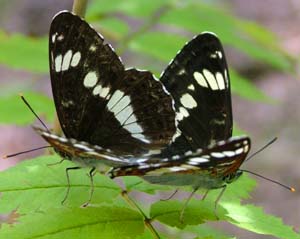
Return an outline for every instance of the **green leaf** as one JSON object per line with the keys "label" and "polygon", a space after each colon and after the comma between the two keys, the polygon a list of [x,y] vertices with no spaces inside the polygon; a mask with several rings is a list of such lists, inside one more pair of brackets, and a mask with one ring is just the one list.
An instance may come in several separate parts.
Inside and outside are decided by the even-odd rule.
{"label": "green leaf", "polygon": [[16,239],[20,238],[25,239],[50,239],[73,238],[79,239],[90,238],[99,238],[112,239],[121,238],[119,239],[128,238],[126,239],[134,238],[144,232],[144,225],[143,218],[136,211],[126,208],[110,207],[104,206],[102,207],[74,208],[65,208],[45,210],[38,210],[37,212],[24,215],[19,218],[18,222],[12,226],[10,225],[2,225],[0,232],[0,237],[5,238]]}
{"label": "green leaf", "polygon": [[155,32],[147,32],[146,34],[140,35],[136,38],[130,42],[129,46],[131,50],[138,52],[142,52],[162,61],[168,62],[175,57],[177,51],[184,45],[187,40],[187,38],[178,35],[172,34],[163,33]]}
{"label": "green leaf", "polygon": [[44,38],[35,38],[29,37],[19,34],[15,34],[9,35],[5,33],[0,31],[0,63],[12,68],[26,70],[39,73],[48,73],[49,69],[48,58],[48,39]]}
{"label": "green leaf", "polygon": [[234,122],[233,127],[233,136],[246,135],[247,133],[245,131],[238,127],[236,122]]}
{"label": "green leaf", "polygon": [[[45,156],[31,160],[25,161],[14,167],[0,173],[0,190],[1,194],[0,203],[0,212],[5,213],[9,212],[17,208],[21,213],[52,208],[64,208],[68,206],[80,206],[88,200],[90,195],[90,181],[87,175],[88,169],[76,170],[69,171],[70,177],[70,193],[64,205],[60,204],[66,194],[68,185],[65,170],[68,167],[74,167],[74,164],[68,161],[57,165],[47,166],[62,160],[57,156]],[[111,179],[96,173],[94,180],[95,189],[91,204],[95,204],[113,200],[120,193],[120,189]]]}
{"label": "green leaf", "polygon": [[287,239],[285,238],[294,239],[299,239],[300,235],[293,230],[291,226],[284,225],[281,219],[274,216],[268,215],[260,208],[253,205],[243,205],[233,204],[229,202],[223,202],[222,205],[227,211],[228,213],[226,216],[228,221],[233,224],[239,227],[259,234],[270,235],[274,236],[278,238]]}
{"label": "green leaf", "polygon": [[134,177],[130,176],[128,177],[122,177],[123,181],[126,186],[127,191],[130,191],[135,190],[141,192],[143,192],[149,194],[154,194],[158,191],[161,190],[165,191],[166,190],[171,190],[174,188],[162,185],[151,184],[145,181],[139,177]]}
{"label": "green leaf", "polygon": [[121,20],[116,18],[105,18],[95,22],[91,22],[91,23],[95,29],[99,30],[102,36],[103,35],[106,40],[110,39],[114,39],[114,40],[123,38],[124,36],[128,34],[129,28],[128,24]]}
{"label": "green leaf", "polygon": [[[220,202],[225,201],[235,201],[239,202],[243,199],[247,199],[250,198],[250,194],[254,189],[256,185],[256,181],[252,178],[247,175],[245,172],[242,176],[235,181],[230,184],[228,184],[224,193],[221,199],[220,198]],[[221,189],[217,189],[215,190],[210,190],[207,196],[207,200],[215,201],[219,195]]]}
{"label": "green leaf", "polygon": [[272,99],[265,94],[265,93],[260,90],[250,81],[244,77],[242,76],[232,69],[230,69],[231,87],[232,92],[246,99],[254,101],[265,102],[272,102]]}
{"label": "green leaf", "polygon": [[[37,118],[33,114],[24,103],[21,99],[19,95],[15,94],[16,95],[0,96],[0,123],[23,125],[28,124],[33,122]],[[47,120],[51,120],[55,117],[54,103],[51,99],[39,93],[30,92],[26,92],[23,94],[30,104],[31,106],[39,116],[45,116]]]}
{"label": "green leaf", "polygon": [[231,237],[227,235],[223,232],[217,229],[205,224],[206,225],[201,224],[203,225],[191,226],[187,226],[185,229],[186,232],[191,232],[195,233],[198,237],[197,238],[201,238],[218,239],[234,239],[234,237]]}
{"label": "green leaf", "polygon": [[166,0],[162,1],[158,0],[154,0],[150,1],[146,0],[138,0],[140,1],[130,0],[125,1],[117,0],[94,0],[90,5],[90,7],[88,13],[92,15],[103,14],[118,12],[132,16],[143,17],[147,17],[154,13],[156,11],[163,6],[166,6],[175,1],[173,0]]}
{"label": "green leaf", "polygon": [[[214,213],[214,204],[206,200],[199,200],[191,199],[188,204],[184,211],[183,217],[183,221],[180,220],[180,215],[184,206],[185,201],[172,200],[164,201],[159,201],[151,205],[151,209],[150,214],[152,219],[155,219],[167,225],[183,229],[187,225],[196,225],[201,224],[208,220],[216,220]],[[225,211],[220,207],[218,207],[218,216],[225,215]]]}
{"label": "green leaf", "polygon": [[260,27],[260,34],[264,33],[264,37],[258,37],[258,30],[254,31],[254,23],[252,23],[252,32],[247,32],[246,26],[250,24],[248,20],[245,24],[241,24],[242,20],[231,16],[233,15],[223,10],[215,5],[202,4],[193,2],[192,4],[187,4],[184,6],[172,9],[163,16],[161,20],[162,23],[179,27],[197,34],[204,31],[209,31],[214,32],[219,36],[223,43],[234,47],[245,53],[253,58],[269,64],[276,68],[287,72],[292,71],[295,60],[281,49],[274,38],[271,40],[272,44],[266,42],[264,38],[270,39],[272,34],[266,34],[267,30],[262,31],[262,27]]}
{"label": "green leaf", "polygon": [[[175,57],[177,51],[183,46],[187,39],[173,34],[166,34],[154,32],[149,32],[140,36],[133,40],[130,44],[131,50],[144,53],[150,56],[160,60],[166,62]],[[248,80],[240,75],[235,71],[232,68],[230,72],[231,78],[232,91],[237,94],[244,98],[255,101],[262,101],[269,102],[272,100],[267,96],[252,83]],[[155,45],[155,48],[150,46]]]}
{"label": "green leaf", "polygon": [[[204,201],[192,199],[188,204],[186,209],[184,213],[184,220],[182,223],[179,219],[182,208],[186,199],[182,202],[169,200],[157,202],[151,206],[151,216],[160,221],[166,224],[171,226],[175,226],[179,228],[183,228],[187,225],[195,225],[203,223],[208,220],[216,220],[214,213],[214,204],[220,193],[221,188],[217,190],[210,190],[205,200]],[[249,198],[249,193],[254,189],[255,185],[255,181],[247,176],[243,175],[235,182],[227,186],[226,190],[223,195],[218,204],[216,213],[219,218],[224,218],[226,214],[222,206],[221,202],[225,201],[234,202],[238,205],[242,199]],[[199,194],[202,190],[199,190]]]}

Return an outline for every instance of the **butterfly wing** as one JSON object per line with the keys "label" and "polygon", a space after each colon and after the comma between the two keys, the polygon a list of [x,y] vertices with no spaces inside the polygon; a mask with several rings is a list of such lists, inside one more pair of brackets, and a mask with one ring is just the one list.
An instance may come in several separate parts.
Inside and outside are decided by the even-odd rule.
{"label": "butterfly wing", "polygon": [[63,132],[67,138],[73,138],[79,141],[84,141],[94,145],[98,145],[127,154],[135,154],[144,153],[151,148],[159,148],[169,142],[175,132],[175,115],[172,100],[160,82],[156,80],[150,72],[131,69],[125,70],[123,64],[110,45],[104,43],[103,37],[99,34],[85,21],[69,12],[61,12],[53,18],[50,30],[49,39],[50,72],[53,95],[58,116]]}
{"label": "butterfly wing", "polygon": [[[174,175],[173,180],[180,180],[175,177],[182,179],[179,175],[185,174],[187,178],[195,174],[197,178],[202,175],[216,179],[217,178],[221,179],[227,176],[227,175],[235,173],[246,158],[250,150],[251,145],[250,138],[246,136],[239,137],[232,137],[227,140],[218,142],[217,144],[204,150],[199,150],[194,153],[188,152],[183,155],[175,155],[171,158],[160,159],[156,158],[143,159],[138,163],[114,169],[110,172],[112,177],[135,175],[146,177],[153,177],[157,179],[152,179],[152,183],[168,184],[164,178],[164,176]],[[176,185],[183,185],[181,181]],[[170,180],[170,177],[166,178]]]}
{"label": "butterfly wing", "polygon": [[82,165],[90,167],[92,166],[97,168],[99,166],[103,167],[103,163],[110,167],[117,167],[124,166],[128,165],[131,161],[130,159],[116,154],[116,152],[111,150],[107,148],[103,148],[97,145],[92,145],[86,142],[80,141],[70,138],[66,138],[62,136],[58,136],[38,127],[33,127],[37,133],[41,135],[62,157],[78,163]]}
{"label": "butterfly wing", "polygon": [[174,137],[172,145],[167,149],[172,152],[183,153],[189,150],[196,150],[199,148],[204,148],[217,142],[231,137],[232,133],[232,118],[231,99],[229,75],[224,51],[221,43],[217,37],[211,33],[202,33],[187,43],[174,59],[163,73],[160,80],[171,94],[175,101],[176,115],[179,130]]}

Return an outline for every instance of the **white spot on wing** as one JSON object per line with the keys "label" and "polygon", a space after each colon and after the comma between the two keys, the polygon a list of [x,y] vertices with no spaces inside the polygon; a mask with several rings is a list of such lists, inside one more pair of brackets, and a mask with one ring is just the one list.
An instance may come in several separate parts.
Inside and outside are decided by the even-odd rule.
{"label": "white spot on wing", "polygon": [[99,96],[103,98],[106,98],[110,90],[111,89],[107,87],[103,87],[101,91],[100,92]]}
{"label": "white spot on wing", "polygon": [[[130,104],[131,101],[130,100],[129,96],[125,95],[112,109],[112,111],[115,115],[117,114]],[[124,120],[126,120],[125,118]]]}
{"label": "white spot on wing", "polygon": [[220,90],[224,90],[225,88],[225,82],[223,77],[221,73],[219,72],[217,72],[216,75],[216,79]]}
{"label": "white spot on wing", "polygon": [[183,154],[186,156],[192,155],[194,153],[190,150],[188,151],[187,151]]}
{"label": "white spot on wing", "polygon": [[91,72],[87,73],[83,81],[84,86],[88,88],[94,87],[96,84],[98,80],[98,76],[97,76],[96,72],[92,71],[94,72]]}
{"label": "white spot on wing", "polygon": [[198,72],[194,72],[194,73],[193,75],[198,84],[203,87],[208,88],[207,82],[206,81],[202,74]]}
{"label": "white spot on wing", "polygon": [[82,144],[74,144],[73,146],[79,149],[81,149],[85,151],[92,151],[94,150],[89,147]]}
{"label": "white spot on wing", "polygon": [[179,112],[176,112],[176,120],[179,121],[184,120],[182,119],[189,116],[189,115],[188,111],[183,107],[180,107],[179,110]]}
{"label": "white spot on wing", "polygon": [[189,161],[190,164],[195,165],[200,163],[204,163],[210,161],[208,159],[201,157],[193,157],[195,158],[191,158]]}
{"label": "white spot on wing", "polygon": [[204,68],[203,73],[210,86],[212,90],[217,90],[219,89],[217,83],[217,82],[214,76],[209,70],[205,69]]}
{"label": "white spot on wing", "polygon": [[187,94],[185,94],[180,98],[180,102],[183,103],[181,104],[187,108],[191,109],[195,107],[197,107],[197,103],[191,95],[186,93]]}
{"label": "white spot on wing", "polygon": [[228,79],[227,70],[226,69],[224,70],[225,82],[226,88],[228,88]]}
{"label": "white spot on wing", "polygon": [[126,121],[125,120],[126,124],[128,124],[133,123],[137,121],[137,119],[133,113]]}
{"label": "white spot on wing", "polygon": [[56,72],[60,72],[61,70],[62,59],[62,55],[58,55],[55,59],[55,70]]}
{"label": "white spot on wing", "polygon": [[101,85],[97,85],[93,90],[93,95],[97,95],[100,94],[101,90],[102,90],[102,86]]}
{"label": "white spot on wing", "polygon": [[57,33],[56,33],[52,35],[51,40],[52,38],[52,43],[54,43],[55,42]]}
{"label": "white spot on wing", "polygon": [[240,148],[235,151],[235,152],[237,155],[243,153],[244,149],[242,148]]}
{"label": "white spot on wing", "polygon": [[143,131],[142,127],[137,123],[136,122],[128,125],[123,126],[125,129],[129,131],[129,132],[134,134],[135,133],[142,133]]}
{"label": "white spot on wing", "polygon": [[94,44],[92,44],[89,49],[90,51],[95,52],[97,48]]}
{"label": "white spot on wing", "polygon": [[176,160],[180,159],[180,156],[178,155],[173,155],[172,158],[172,160]]}
{"label": "white spot on wing", "polygon": [[132,134],[131,136],[136,138],[146,143],[150,143],[150,142],[148,139],[147,140],[143,134]]}
{"label": "white spot on wing", "polygon": [[81,58],[81,54],[79,51],[75,53],[72,58],[71,65],[73,67],[77,66]]}
{"label": "white spot on wing", "polygon": [[124,96],[124,93],[119,90],[116,90],[113,94],[109,101],[107,105],[108,109],[112,109],[117,102]]}
{"label": "white spot on wing", "polygon": [[219,158],[224,158],[225,155],[223,153],[217,152],[213,152],[210,154],[212,157]]}
{"label": "white spot on wing", "polygon": [[182,69],[179,71],[178,71],[177,75],[182,75],[186,73],[185,69],[184,68]]}
{"label": "white spot on wing", "polygon": [[62,34],[58,36],[57,39],[58,41],[62,41],[64,38],[64,36]]}
{"label": "white spot on wing", "polygon": [[182,135],[181,134],[181,133],[178,129],[174,135],[173,135],[172,139],[173,143],[176,139],[177,138]]}
{"label": "white spot on wing", "polygon": [[63,60],[61,70],[62,71],[68,70],[69,68],[72,56],[72,50],[68,50],[65,54],[63,58]]}
{"label": "white spot on wing", "polygon": [[[120,123],[122,126],[124,122],[133,114],[133,110],[131,106],[129,105],[128,105],[119,112],[116,114],[115,115],[115,116]],[[134,131],[131,133],[139,133],[143,131],[141,130],[139,131]],[[133,127],[130,125],[132,124],[128,125],[128,129],[129,128]]]}
{"label": "white spot on wing", "polygon": [[222,152],[225,156],[230,157],[231,157],[235,156],[235,152],[233,151],[224,151]]}
{"label": "white spot on wing", "polygon": [[63,137],[60,137],[58,140],[63,143],[67,143],[68,141],[69,140]]}
{"label": "white spot on wing", "polygon": [[194,91],[195,89],[194,85],[192,84],[191,83],[188,87],[188,89]]}

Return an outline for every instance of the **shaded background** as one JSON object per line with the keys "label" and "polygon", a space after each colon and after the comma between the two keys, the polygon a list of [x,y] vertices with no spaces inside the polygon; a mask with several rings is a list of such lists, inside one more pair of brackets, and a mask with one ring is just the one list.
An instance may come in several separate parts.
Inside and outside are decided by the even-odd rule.
{"label": "shaded background", "polygon": [[[299,231],[300,227],[300,161],[298,157],[300,150],[300,136],[299,132],[300,112],[299,108],[300,100],[300,80],[288,74],[281,73],[272,69],[264,64],[251,60],[235,50],[225,46],[228,64],[253,81],[257,87],[276,101],[269,104],[244,100],[233,94],[233,108],[234,118],[240,128],[251,135],[254,152],[274,136],[279,136],[278,141],[243,166],[243,168],[259,173],[299,189],[294,194],[266,181],[259,180],[257,189],[252,193],[253,197],[251,201],[264,208],[266,212],[282,217],[285,223],[292,225]],[[267,0],[263,1],[253,0],[247,4],[242,0],[232,0],[224,5],[235,15],[261,24],[276,33],[281,46],[290,54],[298,58],[300,51],[300,2],[295,0]],[[46,35],[53,15],[61,9],[71,9],[72,1],[46,0],[42,1],[36,0],[13,1],[0,0],[0,28],[8,32],[20,32],[34,36]],[[0,94],[4,94],[2,90],[8,86],[22,91],[23,88],[42,91],[51,96],[50,80],[48,75],[40,75],[18,70],[12,70],[0,65]],[[44,144],[40,137],[36,135],[30,127],[20,127],[8,125],[0,125],[0,155],[15,152]],[[249,238],[254,235],[227,224],[213,223],[219,227],[224,227],[238,237]],[[32,155],[26,155],[0,162],[0,171],[25,158],[29,158],[40,153],[36,152]],[[122,57],[126,65],[130,66],[139,61],[126,55]],[[271,238],[273,237],[255,235],[255,238]],[[135,27],[134,21],[131,26]]]}

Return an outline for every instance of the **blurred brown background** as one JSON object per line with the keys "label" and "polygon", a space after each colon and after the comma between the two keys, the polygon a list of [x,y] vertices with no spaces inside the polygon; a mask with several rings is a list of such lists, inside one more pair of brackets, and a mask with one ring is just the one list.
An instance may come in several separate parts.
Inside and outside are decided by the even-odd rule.
{"label": "blurred brown background", "polygon": [[[274,136],[278,136],[279,140],[242,167],[295,187],[298,191],[291,193],[276,185],[259,179],[259,184],[253,195],[252,202],[264,208],[266,212],[282,217],[285,223],[292,225],[296,230],[300,230],[300,139],[300,80],[287,75],[273,71],[261,64],[253,62],[242,55],[231,49],[225,48],[228,63],[250,79],[262,90],[268,95],[277,100],[277,104],[266,104],[246,101],[233,95],[233,104],[234,118],[240,127],[251,135],[254,152]],[[261,24],[276,33],[283,48],[295,57],[300,56],[300,1],[294,0],[266,0],[262,1],[258,0],[247,1],[239,0],[232,0],[227,2],[222,2],[236,15]],[[33,35],[43,35],[47,34],[52,16],[58,11],[64,9],[71,9],[72,1],[48,0],[41,1],[37,0],[0,0],[0,28],[10,32],[21,32]],[[31,148],[35,146],[44,145],[43,141],[34,133],[30,127],[20,127],[0,125],[0,155]],[[51,95],[49,76],[33,75],[29,73],[10,69],[0,66],[0,84],[25,85],[24,80],[28,80],[34,90],[41,90]],[[220,227],[224,227],[238,237],[239,233],[244,238],[255,238],[251,234],[227,225],[220,225],[220,223],[213,223]],[[14,164],[19,160],[32,157],[29,155],[0,162],[0,171]],[[257,235],[256,238],[273,238],[271,237]]]}

